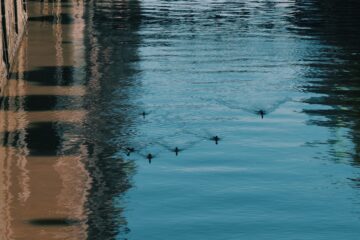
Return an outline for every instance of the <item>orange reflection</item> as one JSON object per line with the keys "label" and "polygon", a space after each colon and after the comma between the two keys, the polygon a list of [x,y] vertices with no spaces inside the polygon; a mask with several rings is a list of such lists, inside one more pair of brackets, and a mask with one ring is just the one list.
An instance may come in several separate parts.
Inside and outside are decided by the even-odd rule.
{"label": "orange reflection", "polygon": [[[85,165],[88,158],[87,149],[80,143],[76,154],[64,155],[60,154],[65,145],[71,144],[64,135],[64,131],[59,128],[54,127],[55,136],[49,136],[49,139],[41,139],[41,141],[53,141],[59,151],[53,155],[34,155],[32,151],[30,141],[39,141],[38,139],[29,140],[29,130],[33,124],[52,123],[57,126],[65,123],[79,127],[86,117],[86,111],[81,107],[70,110],[55,108],[58,97],[67,96],[76,96],[76,106],[82,106],[82,98],[86,93],[82,73],[85,62],[84,58],[83,37],[84,22],[83,17],[84,5],[72,0],[73,7],[64,7],[61,1],[50,2],[46,1],[32,2],[28,4],[30,17],[49,16],[53,14],[55,22],[31,21],[29,25],[28,33],[24,38],[17,55],[16,64],[12,70],[12,78],[1,82],[1,94],[4,103],[0,112],[0,239],[8,240],[19,239],[87,239],[87,213],[86,209],[87,195],[91,185],[91,179]],[[55,102],[43,111],[26,111],[26,96],[45,96],[53,96]],[[40,75],[33,79],[28,79],[30,72],[43,67],[52,67],[55,71],[53,77],[47,79]],[[67,14],[76,18],[73,24],[61,24],[61,14]],[[64,66],[70,66],[74,70],[69,73],[64,72]],[[31,133],[33,138],[38,134],[41,129]],[[76,40],[77,44],[65,44]],[[52,80],[52,84],[42,84]]]}
{"label": "orange reflection", "polygon": [[[90,183],[88,174],[83,164],[83,160],[80,156],[54,157],[30,157],[22,156],[18,149],[1,147],[0,152],[1,172],[0,176],[1,196],[0,200],[1,206],[0,210],[2,218],[2,239],[56,239],[60,238],[69,239],[86,239],[86,212],[83,204],[86,199],[86,192]],[[23,178],[25,174],[28,177],[24,187]],[[24,166],[21,166],[20,159]]]}
{"label": "orange reflection", "polygon": [[36,112],[14,111],[0,111],[0,119],[3,119],[0,123],[0,132],[11,132],[26,129],[31,123],[52,122],[75,123],[79,123],[83,121],[86,115],[86,112],[82,110],[73,110],[75,111],[67,110],[61,111],[40,111]]}
{"label": "orange reflection", "polygon": [[20,80],[8,80],[7,82],[6,91],[3,92],[2,96],[12,97],[15,96],[38,95],[52,95],[73,96],[84,96],[85,94],[85,88],[81,86],[40,86],[32,84],[29,84],[28,82],[18,79]]}

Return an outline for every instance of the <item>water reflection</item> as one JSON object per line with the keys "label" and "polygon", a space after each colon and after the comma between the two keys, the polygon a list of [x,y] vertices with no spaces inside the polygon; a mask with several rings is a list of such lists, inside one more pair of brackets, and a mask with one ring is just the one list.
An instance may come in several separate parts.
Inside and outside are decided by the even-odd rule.
{"label": "water reflection", "polygon": [[[317,94],[305,100],[308,103],[314,106],[303,111],[314,117],[309,121],[310,123],[331,128],[333,133],[333,138],[327,142],[332,146],[331,152],[335,160],[341,162],[350,161],[357,166],[359,163],[360,149],[359,145],[360,141],[358,132],[360,123],[358,117],[360,111],[358,98],[360,82],[359,80],[360,72],[359,68],[360,60],[360,49],[358,43],[360,39],[359,22],[358,10],[360,9],[360,5],[358,2],[350,1],[341,2],[337,1],[327,1],[326,4],[320,1],[313,1],[308,4],[300,2],[294,5],[294,12],[298,13],[290,20],[299,28],[295,31],[301,34],[317,38],[325,44],[320,53],[321,60],[315,59],[309,63],[309,70],[305,76],[310,79],[310,84],[304,86],[305,91]],[[347,138],[354,145],[349,147],[345,147],[346,144],[340,144]],[[310,18],[306,16],[313,16]],[[322,116],[325,118],[318,118]]]}
{"label": "water reflection", "polygon": [[358,188],[357,171],[346,164],[332,165],[327,158],[335,158],[340,162],[351,158],[355,164],[359,155],[357,109],[359,50],[353,41],[346,42],[337,29],[344,28],[352,40],[358,39],[357,16],[342,18],[344,11],[354,16],[356,11],[341,5],[339,12],[333,12],[316,1],[173,1],[151,0],[147,1],[91,0],[85,3],[81,1],[31,1],[29,32],[20,50],[16,66],[1,92],[0,131],[0,193],[1,238],[64,239],[265,239],[290,238],[313,239],[355,239],[358,234],[357,202],[351,200],[355,190],[347,185]]}
{"label": "water reflection", "polygon": [[[128,143],[135,149],[142,142],[141,157],[157,164],[155,169],[150,170],[140,163],[135,179],[140,188],[130,191],[131,200],[128,204],[132,211],[127,214],[131,231],[128,237],[136,239],[150,238],[195,239],[272,239],[282,237],[309,239],[325,237],[332,240],[338,237],[355,239],[356,226],[350,219],[357,223],[358,214],[352,212],[359,202],[351,197],[358,194],[348,186],[348,177],[359,172],[345,164],[333,165],[329,158],[336,158],[343,161],[352,154],[343,150],[353,146],[345,122],[339,131],[333,132],[333,123],[322,129],[319,124],[304,124],[324,121],[324,114],[311,115],[317,111],[330,111],[318,102],[322,93],[312,89],[330,76],[339,75],[330,68],[344,68],[342,59],[337,59],[339,50],[326,39],[326,35],[336,38],[337,33],[313,34],[329,22],[316,14],[317,1],[141,1],[142,17],[139,33],[142,41],[139,47],[140,60],[138,64],[141,71],[136,79],[142,91],[137,101],[138,105],[145,109],[134,116],[142,115],[142,121],[138,120],[137,133]],[[172,156],[188,141],[199,141],[198,147],[187,151],[185,161],[181,161]],[[216,136],[222,140],[217,148],[210,147],[204,140],[218,142]],[[330,210],[339,205],[344,214]],[[337,118],[344,118],[341,112],[333,112]],[[302,21],[315,21],[307,25],[298,24]],[[345,20],[350,26],[357,18]],[[331,141],[334,133],[336,146],[331,146]],[[343,101],[338,95],[331,101]],[[326,142],[322,145],[304,143]],[[125,147],[122,155],[129,155]],[[158,150],[159,145],[164,149]]]}
{"label": "water reflection", "polygon": [[33,219],[28,222],[33,225],[44,226],[68,226],[76,224],[80,224],[78,220],[68,219],[57,218],[59,219]]}
{"label": "water reflection", "polygon": [[36,21],[49,23],[54,24],[59,24],[57,23],[64,24],[72,24],[74,20],[71,14],[67,14],[61,13],[55,16],[53,15],[45,15],[34,17],[29,17],[28,21]]}
{"label": "water reflection", "polygon": [[[30,74],[38,67],[56,65],[62,62],[72,64],[73,55],[69,54],[59,55],[59,51],[53,46],[61,47],[56,44],[59,38],[71,38],[73,33],[70,28],[58,34],[61,29],[51,29],[51,26],[33,24],[29,24],[29,35],[25,37],[19,52],[17,63],[5,88],[1,100],[1,144],[1,171],[2,175],[1,183],[5,188],[0,192],[5,197],[1,204],[1,210],[6,218],[3,219],[7,230],[1,232],[3,239],[16,239],[23,238],[34,239],[45,238],[52,239],[60,237],[71,239],[86,238],[86,226],[84,221],[86,217],[85,200],[90,181],[90,176],[83,166],[87,156],[81,150],[67,155],[61,154],[66,135],[73,130],[72,124],[80,124],[86,115],[81,107],[81,94],[77,95],[78,87],[70,94],[60,94],[64,89],[56,89],[54,82],[60,83],[71,78],[64,79],[62,73],[58,67],[56,73],[51,76],[45,71],[35,76]],[[29,4],[31,14],[38,14],[39,4]],[[69,110],[64,102],[70,100],[75,105]],[[41,4],[51,9],[55,6],[46,2]],[[71,84],[66,84],[67,90],[71,91]],[[49,229],[42,232],[43,226]],[[36,85],[33,80],[41,84]],[[73,116],[67,117],[73,112]],[[44,38],[39,40],[40,36]],[[75,221],[79,223],[74,225]]]}
{"label": "water reflection", "polygon": [[[108,143],[114,136],[113,128],[121,125],[126,129],[128,123],[118,116],[115,121],[103,125],[102,116],[108,114],[109,106],[104,104],[113,96],[106,96],[119,87],[106,84],[107,90],[101,89],[102,71],[107,71],[98,62],[108,62],[109,56],[99,50],[107,48],[106,43],[100,43],[97,36],[91,35],[105,30],[91,23],[95,18],[90,11],[85,13],[84,3],[76,1],[54,2],[41,1],[29,3],[29,32],[22,44],[16,66],[12,70],[12,74],[3,89],[1,100],[0,150],[1,170],[1,210],[2,220],[1,239],[17,239],[21,238],[34,239],[44,238],[51,239],[100,239],[111,239],[125,228],[127,232],[126,222],[122,215],[123,207],[118,207],[119,201],[114,199],[131,187],[130,178],[134,171],[134,164],[113,155],[117,151]],[[124,66],[124,79],[131,78],[131,67]],[[83,38],[85,30],[91,32],[88,39]],[[129,55],[135,49],[129,49]]]}
{"label": "water reflection", "polygon": [[[26,70],[23,72],[21,72],[22,76],[20,79],[17,78],[16,75],[21,73],[14,73],[15,78],[18,80],[22,80],[28,81],[34,84],[42,86],[74,86],[74,74],[77,69],[73,66],[41,66],[36,68],[32,70]],[[46,81],[43,80],[46,79]]]}
{"label": "water reflection", "polygon": [[[137,72],[132,63],[127,59],[138,60],[137,47],[140,40],[136,33],[139,23],[135,16],[139,13],[139,1],[88,1],[85,14],[86,24],[85,47],[90,50],[86,52],[87,69],[87,96],[85,100],[85,107],[88,113],[88,117],[85,122],[86,128],[85,134],[86,144],[89,154],[87,168],[92,177],[91,189],[89,190],[86,205],[89,210],[87,222],[88,226],[87,233],[88,239],[113,239],[117,236],[121,240],[128,231],[127,222],[123,215],[125,204],[122,195],[132,186],[131,177],[135,170],[134,161],[126,161],[121,157],[116,155],[119,146],[127,146],[135,131],[133,119],[127,116],[133,116],[139,107],[132,103],[134,95],[130,93],[136,91],[137,85],[134,76]],[[122,111],[116,111],[117,105],[128,106]]]}

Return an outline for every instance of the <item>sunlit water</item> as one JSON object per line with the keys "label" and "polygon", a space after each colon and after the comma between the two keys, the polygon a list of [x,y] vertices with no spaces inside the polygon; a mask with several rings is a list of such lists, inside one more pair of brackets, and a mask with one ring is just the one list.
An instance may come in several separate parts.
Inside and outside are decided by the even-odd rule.
{"label": "sunlit water", "polygon": [[1,109],[1,132],[3,172],[1,191],[7,194],[0,204],[7,225],[2,237],[6,239],[18,239],[31,233],[35,240],[45,236],[49,239],[214,239],[358,239],[360,232],[360,191],[359,146],[360,36],[359,4],[313,1],[188,1],[119,1],[58,2],[31,2],[29,30],[21,49],[12,76],[2,88]]}

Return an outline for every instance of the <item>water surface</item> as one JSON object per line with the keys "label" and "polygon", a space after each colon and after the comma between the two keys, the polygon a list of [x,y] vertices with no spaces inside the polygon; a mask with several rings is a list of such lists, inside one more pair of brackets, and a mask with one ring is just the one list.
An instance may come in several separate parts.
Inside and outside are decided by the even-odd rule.
{"label": "water surface", "polygon": [[97,1],[31,2],[28,34],[24,40],[10,78],[1,89],[0,135],[1,185],[1,238],[18,239],[28,235],[32,239],[215,239],[357,239],[359,232],[359,115],[360,63],[358,2],[350,1],[248,1],[172,1],[150,0],[136,1]]}

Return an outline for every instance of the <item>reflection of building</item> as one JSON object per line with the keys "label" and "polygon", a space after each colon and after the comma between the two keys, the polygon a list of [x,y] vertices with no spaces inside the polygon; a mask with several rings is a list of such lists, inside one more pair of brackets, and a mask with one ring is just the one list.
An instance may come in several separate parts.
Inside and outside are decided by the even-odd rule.
{"label": "reflection of building", "polygon": [[[113,102],[118,100],[117,104],[129,105],[133,99],[131,94],[138,86],[132,77],[136,73],[133,62],[139,58],[137,50],[139,41],[137,33],[140,22],[140,12],[139,1],[125,1],[121,0],[101,1],[92,0],[87,2],[85,10],[86,29],[85,40],[87,67],[87,100],[92,102],[88,106],[87,125],[94,126],[91,132],[85,132],[90,152],[88,170],[91,177],[91,186],[87,200],[87,205],[90,210],[88,216],[88,239],[124,239],[128,230],[126,220],[123,215],[125,207],[120,197],[131,187],[130,178],[134,171],[134,163],[111,158],[118,151],[117,147],[122,144],[126,145],[132,134],[129,126],[134,125],[128,116],[134,116],[134,112],[138,111],[137,106],[133,106],[120,112],[114,110]],[[124,94],[119,96],[116,90],[120,90]],[[111,140],[116,140],[117,145],[111,144]],[[103,115],[108,118],[98,118]],[[120,136],[125,136],[125,139],[120,139]]]}
{"label": "reflection of building", "polygon": [[[317,125],[329,127],[332,131],[333,139],[328,139],[331,144],[331,155],[338,160],[350,159],[356,165],[360,165],[360,137],[358,133],[360,128],[359,114],[360,110],[358,99],[359,94],[358,90],[360,85],[359,79],[360,73],[359,62],[360,64],[360,30],[359,26],[360,18],[359,12],[360,6],[360,1],[342,1],[332,0],[324,1],[317,0],[307,3],[299,1],[294,4],[294,16],[290,19],[293,24],[299,27],[300,34],[314,36],[322,43],[334,50],[319,51],[318,56],[318,61],[322,64],[315,64],[316,61],[310,62],[312,71],[305,73],[312,83],[304,87],[307,91],[316,94],[320,96],[310,98],[306,102],[310,104],[326,106],[325,108],[314,108],[305,110],[306,113],[314,117],[310,122]],[[350,139],[354,145],[353,149],[345,148],[346,144],[343,143],[344,139]],[[344,136],[344,128],[349,128],[351,136]],[[315,118],[321,116],[325,118]]]}
{"label": "reflection of building", "polygon": [[0,83],[2,78],[4,78],[9,69],[10,65],[13,61],[15,56],[16,51],[23,35],[25,28],[24,28],[26,21],[27,16],[26,9],[27,8],[25,0],[1,0],[0,8],[0,12],[1,16],[0,21],[1,26],[0,31],[1,36],[0,45],[0,53],[1,57],[0,64]]}
{"label": "reflection of building", "polygon": [[[32,19],[29,23],[29,34],[24,38],[17,55],[16,64],[12,69],[12,74],[9,80],[4,81],[1,101],[0,124],[0,239],[86,239],[87,235],[86,218],[86,196],[91,180],[85,165],[87,158],[87,149],[80,146],[75,153],[63,154],[67,147],[66,136],[76,130],[78,124],[82,122],[86,116],[86,112],[81,108],[83,96],[85,92],[82,85],[81,72],[85,61],[75,62],[76,58],[82,61],[84,52],[81,44],[66,44],[71,41],[83,42],[82,29],[85,25],[81,19],[83,12],[83,5],[74,0],[75,8],[63,8],[60,1],[52,2],[44,2],[30,2],[29,7],[29,14]],[[74,18],[74,24],[62,24],[62,17]],[[75,107],[66,107],[65,101],[72,101]],[[44,13],[54,13],[53,17]]]}
{"label": "reflection of building", "polygon": [[[113,46],[99,37],[112,29],[112,15],[107,15],[108,21],[104,28],[98,16],[104,13],[96,9],[98,2],[90,1],[85,9],[83,1],[44,1],[29,1],[29,28],[18,52],[16,61],[10,79],[4,81],[0,101],[0,239],[112,239],[123,230],[127,231],[125,218],[121,217],[124,206],[119,206],[119,196],[131,187],[129,178],[134,170],[134,162],[125,162],[121,159],[112,160],[111,156],[118,150],[107,141],[114,137],[113,126],[120,130],[120,135],[129,128],[128,113],[117,114],[117,118],[104,119],[97,116],[112,109],[107,103],[112,97],[113,90],[119,88],[123,90],[135,87],[127,82],[117,82],[117,79],[105,76],[108,71],[112,71],[126,79],[131,77],[134,72],[130,63],[110,64],[120,52],[133,59],[137,58],[136,45]],[[135,32],[138,25],[138,21],[127,30],[119,31],[122,37],[137,40]],[[127,11],[125,6],[124,12],[116,11],[117,14],[132,15],[131,11]],[[129,9],[133,6],[138,10],[138,2],[134,0]],[[126,25],[127,21],[120,19],[122,25]],[[118,1],[126,5],[127,1]],[[114,26],[120,25],[115,22]],[[122,100],[127,101],[127,97]]]}

